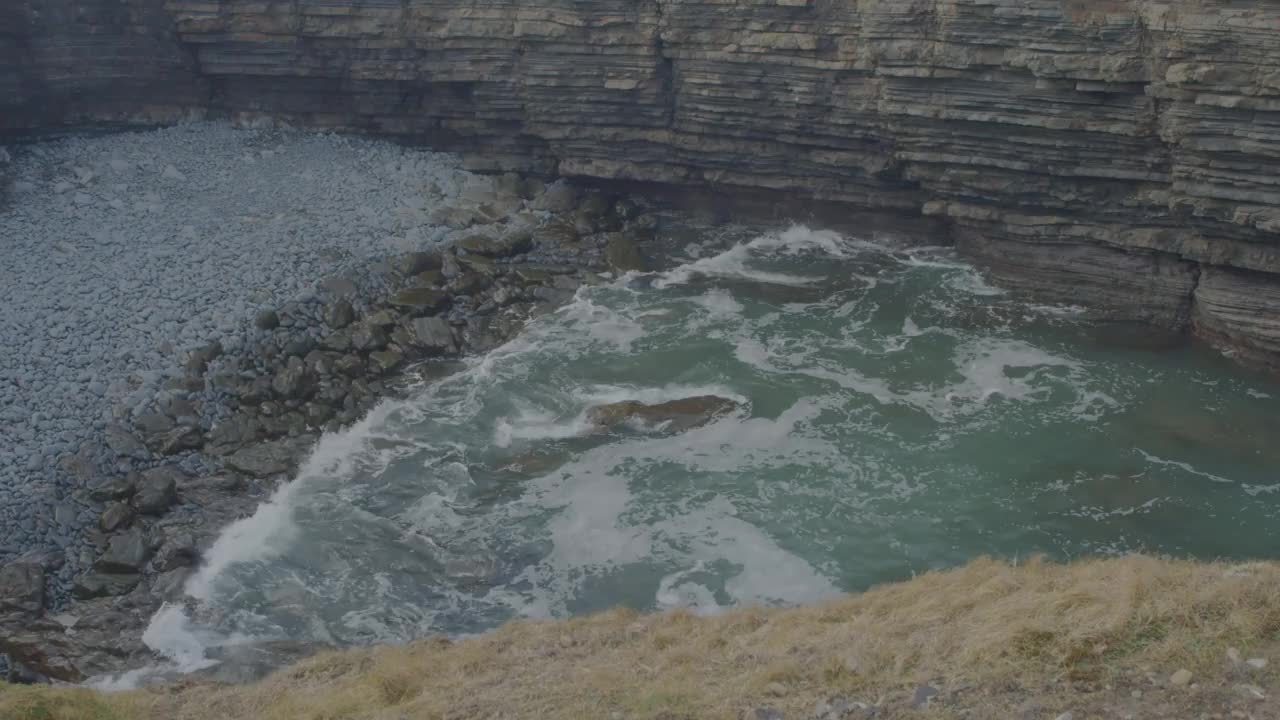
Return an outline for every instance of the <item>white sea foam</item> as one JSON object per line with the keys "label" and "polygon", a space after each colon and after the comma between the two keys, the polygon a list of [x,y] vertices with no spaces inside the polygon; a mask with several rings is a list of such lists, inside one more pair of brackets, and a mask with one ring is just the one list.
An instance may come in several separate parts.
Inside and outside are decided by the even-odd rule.
{"label": "white sea foam", "polygon": [[1160,466],[1176,468],[1190,474],[1205,478],[1217,483],[1229,484],[1235,482],[1231,480],[1212,473],[1205,472],[1197,469],[1189,463],[1165,459],[1138,448],[1136,452],[1144,458],[1149,463]]}

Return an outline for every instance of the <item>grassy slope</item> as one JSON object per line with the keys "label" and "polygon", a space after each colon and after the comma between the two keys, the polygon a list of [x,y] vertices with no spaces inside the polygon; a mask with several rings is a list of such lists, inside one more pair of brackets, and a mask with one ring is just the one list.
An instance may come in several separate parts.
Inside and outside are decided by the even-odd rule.
{"label": "grassy slope", "polygon": [[[1200,717],[1239,706],[1247,717],[1275,717],[1277,659],[1262,672],[1228,664],[1225,649],[1237,646],[1246,658],[1280,651],[1280,563],[1211,564],[1130,557],[1058,565],[1035,562],[1016,567],[984,559],[957,570],[929,574],[823,604],[793,609],[744,609],[709,618],[678,612],[648,616],[621,610],[567,621],[516,622],[483,636],[459,642],[428,640],[407,646],[349,650],[317,656],[250,686],[223,687],[197,683],[111,695],[76,689],[0,688],[0,718],[154,720],[400,718],[741,718],[745,710],[766,706],[786,712],[786,718],[810,718],[816,701],[841,696],[881,704],[880,717],[925,716],[1012,717],[1056,717],[1061,710],[1075,709],[1075,720],[1091,717]],[[909,709],[912,689],[926,681],[944,691],[944,704],[922,712]],[[1148,677],[1165,678],[1181,667],[1195,672],[1194,688],[1157,688]],[[1266,700],[1245,698],[1241,682],[1269,693]],[[1136,688],[1146,688],[1146,700],[1132,700]]]}

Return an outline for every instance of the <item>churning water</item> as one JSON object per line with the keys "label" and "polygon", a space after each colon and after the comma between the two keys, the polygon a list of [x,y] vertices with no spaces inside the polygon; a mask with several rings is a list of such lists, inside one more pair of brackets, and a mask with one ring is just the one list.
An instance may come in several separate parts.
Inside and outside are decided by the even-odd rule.
{"label": "churning water", "polygon": [[[895,249],[795,226],[655,274],[582,289],[573,303],[535,321],[516,340],[448,377],[382,405],[356,427],[324,438],[300,475],[254,516],[228,528],[188,587],[197,608],[167,607],[154,621],[147,641],[188,667],[203,665],[210,645],[256,638],[361,643],[483,631],[515,616],[564,616],[611,607],[717,609],[740,604],[803,602],[991,554],[1010,558],[1040,552],[1057,558],[1138,551],[1202,557],[1280,555],[1280,435],[1275,388],[1199,348],[1142,351],[1129,342],[1105,342],[1069,308],[1028,305],[985,284],[977,272],[944,248]],[[738,410],[684,433],[637,427],[605,434],[584,420],[588,407],[626,399],[650,402],[713,394],[738,402]]]}

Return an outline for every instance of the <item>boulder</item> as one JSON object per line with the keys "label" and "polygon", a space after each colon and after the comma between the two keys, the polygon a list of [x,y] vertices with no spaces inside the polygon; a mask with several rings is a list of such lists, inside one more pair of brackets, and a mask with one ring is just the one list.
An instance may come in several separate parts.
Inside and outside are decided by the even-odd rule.
{"label": "boulder", "polygon": [[278,396],[285,399],[306,399],[314,392],[315,384],[315,378],[305,362],[300,357],[290,356],[284,367],[275,374],[271,382],[273,392]]}
{"label": "boulder", "polygon": [[99,528],[106,533],[112,533],[128,526],[134,520],[135,512],[131,506],[122,502],[113,502],[108,505],[99,518]]}
{"label": "boulder", "polygon": [[442,354],[456,351],[457,346],[453,343],[453,330],[445,320],[437,315],[432,318],[416,318],[410,326],[413,345],[433,354]]}
{"label": "boulder", "polygon": [[152,596],[168,602],[176,602],[183,599],[186,582],[194,572],[194,568],[182,566],[161,573],[155,578],[150,590]]}
{"label": "boulder", "polygon": [[140,439],[124,427],[116,423],[109,423],[104,430],[104,436],[107,446],[118,456],[142,460],[150,459],[151,454]]}
{"label": "boulder", "polygon": [[191,426],[181,425],[161,433],[146,436],[146,444],[155,452],[164,456],[174,455],[182,452],[199,449],[205,442],[199,429]]}
{"label": "boulder", "polygon": [[142,472],[131,504],[140,514],[161,515],[177,501],[176,489],[179,482],[186,479],[187,475],[175,466],[160,466]]}
{"label": "boulder", "polygon": [[365,363],[363,358],[359,355],[353,354],[339,356],[334,363],[334,371],[348,377],[357,377],[363,374],[365,370]]}
{"label": "boulder", "polygon": [[347,352],[351,347],[351,339],[350,332],[346,330],[339,330],[325,336],[321,341],[321,345],[328,350],[336,352]]}
{"label": "boulder", "polygon": [[354,348],[361,351],[367,352],[384,349],[387,345],[388,337],[384,329],[379,325],[365,322],[356,325],[351,332],[351,341]]}
{"label": "boulder", "polygon": [[369,368],[379,374],[386,374],[398,368],[404,361],[403,353],[393,350],[370,352],[369,359]]}
{"label": "boulder", "polygon": [[72,593],[77,599],[86,600],[99,597],[124,595],[133,590],[142,579],[139,573],[114,573],[92,572],[74,579]]}
{"label": "boulder", "polygon": [[180,528],[171,528],[160,548],[153,563],[156,570],[164,572],[181,567],[190,567],[197,564],[199,557],[196,540],[190,531]]}
{"label": "boulder", "polygon": [[719,417],[737,410],[741,406],[736,401],[713,395],[705,395],[674,400],[653,404],[648,404],[633,400],[619,402],[596,406],[587,410],[586,420],[600,430],[616,430],[630,426],[674,432],[686,431],[706,424]]}
{"label": "boulder", "polygon": [[202,374],[206,371],[208,364],[218,357],[222,355],[224,350],[220,341],[215,341],[191,351],[185,366],[188,372],[198,375]]}
{"label": "boulder", "polygon": [[271,310],[265,310],[258,313],[255,317],[254,323],[257,328],[263,330],[272,330],[280,326],[280,319],[277,313]]}
{"label": "boulder", "polygon": [[258,443],[238,450],[226,458],[227,467],[253,477],[264,478],[292,471],[296,466],[300,452],[299,443],[294,439]]}
{"label": "boulder", "polygon": [[139,573],[148,558],[149,551],[141,530],[134,528],[111,536],[107,550],[94,564],[93,568],[96,573],[117,574]]}
{"label": "boulder", "polygon": [[521,228],[500,237],[495,238],[482,235],[471,235],[458,241],[457,246],[470,254],[492,257],[507,257],[522,254],[527,252],[533,247],[532,234],[529,230]]}
{"label": "boulder", "polygon": [[554,213],[560,213],[567,212],[573,209],[577,203],[578,193],[575,188],[564,182],[560,181],[548,186],[542,194],[531,202],[531,207],[537,210],[542,210]]}
{"label": "boulder", "polygon": [[645,270],[645,263],[638,246],[634,239],[623,233],[616,233],[611,235],[606,245],[604,253],[606,262],[609,268],[615,272],[622,273],[633,271],[641,272]]}
{"label": "boulder", "polygon": [[109,478],[101,482],[90,490],[91,499],[101,502],[116,500],[124,500],[130,497],[135,492],[138,475],[131,473],[127,475]]}
{"label": "boulder", "polygon": [[448,307],[451,302],[450,296],[443,291],[422,287],[402,289],[392,297],[390,304],[418,314],[432,314]]}
{"label": "boulder", "polygon": [[257,440],[264,436],[260,420],[247,412],[239,412],[214,426],[209,432],[206,452],[218,455],[225,454]]}
{"label": "boulder", "polygon": [[43,610],[45,595],[45,576],[43,567],[37,562],[16,561],[0,567],[0,614],[14,612],[29,615],[40,614]]}
{"label": "boulder", "polygon": [[327,325],[331,328],[338,330],[346,327],[354,321],[355,317],[355,313],[351,303],[344,299],[340,299],[329,306],[326,310],[324,319]]}
{"label": "boulder", "polygon": [[200,506],[212,505],[223,501],[226,496],[240,493],[244,488],[244,481],[237,476],[228,474],[208,477],[187,479],[181,482],[179,486],[179,491],[184,501]]}
{"label": "boulder", "polygon": [[443,260],[438,253],[428,252],[411,252],[399,258],[395,264],[395,268],[398,273],[405,277],[416,275],[425,271],[439,270]]}
{"label": "boulder", "polygon": [[458,258],[458,262],[463,268],[472,272],[488,278],[494,277],[497,273],[498,269],[492,258],[480,255],[466,255]]}

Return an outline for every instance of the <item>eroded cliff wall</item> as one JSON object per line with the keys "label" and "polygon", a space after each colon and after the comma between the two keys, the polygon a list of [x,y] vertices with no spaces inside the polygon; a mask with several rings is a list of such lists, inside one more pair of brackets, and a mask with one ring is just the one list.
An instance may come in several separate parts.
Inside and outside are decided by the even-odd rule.
{"label": "eroded cliff wall", "polygon": [[[170,0],[162,7],[177,40],[152,33],[153,45],[189,54],[217,112],[288,117],[297,123],[400,135],[470,153],[497,168],[529,169],[588,177],[772,189],[874,209],[937,217],[963,249],[983,259],[1002,283],[1105,309],[1112,316],[1194,329],[1248,357],[1280,367],[1280,37],[1280,4],[1265,0],[533,0]],[[158,0],[116,0],[109,5],[154,11]],[[107,5],[106,0],[56,0],[68,5]]]}
{"label": "eroded cliff wall", "polygon": [[207,97],[198,78],[194,60],[178,41],[172,16],[166,11],[164,0],[3,0],[0,4],[0,136],[55,131],[70,125],[96,125],[106,123],[170,122],[206,104]]}

